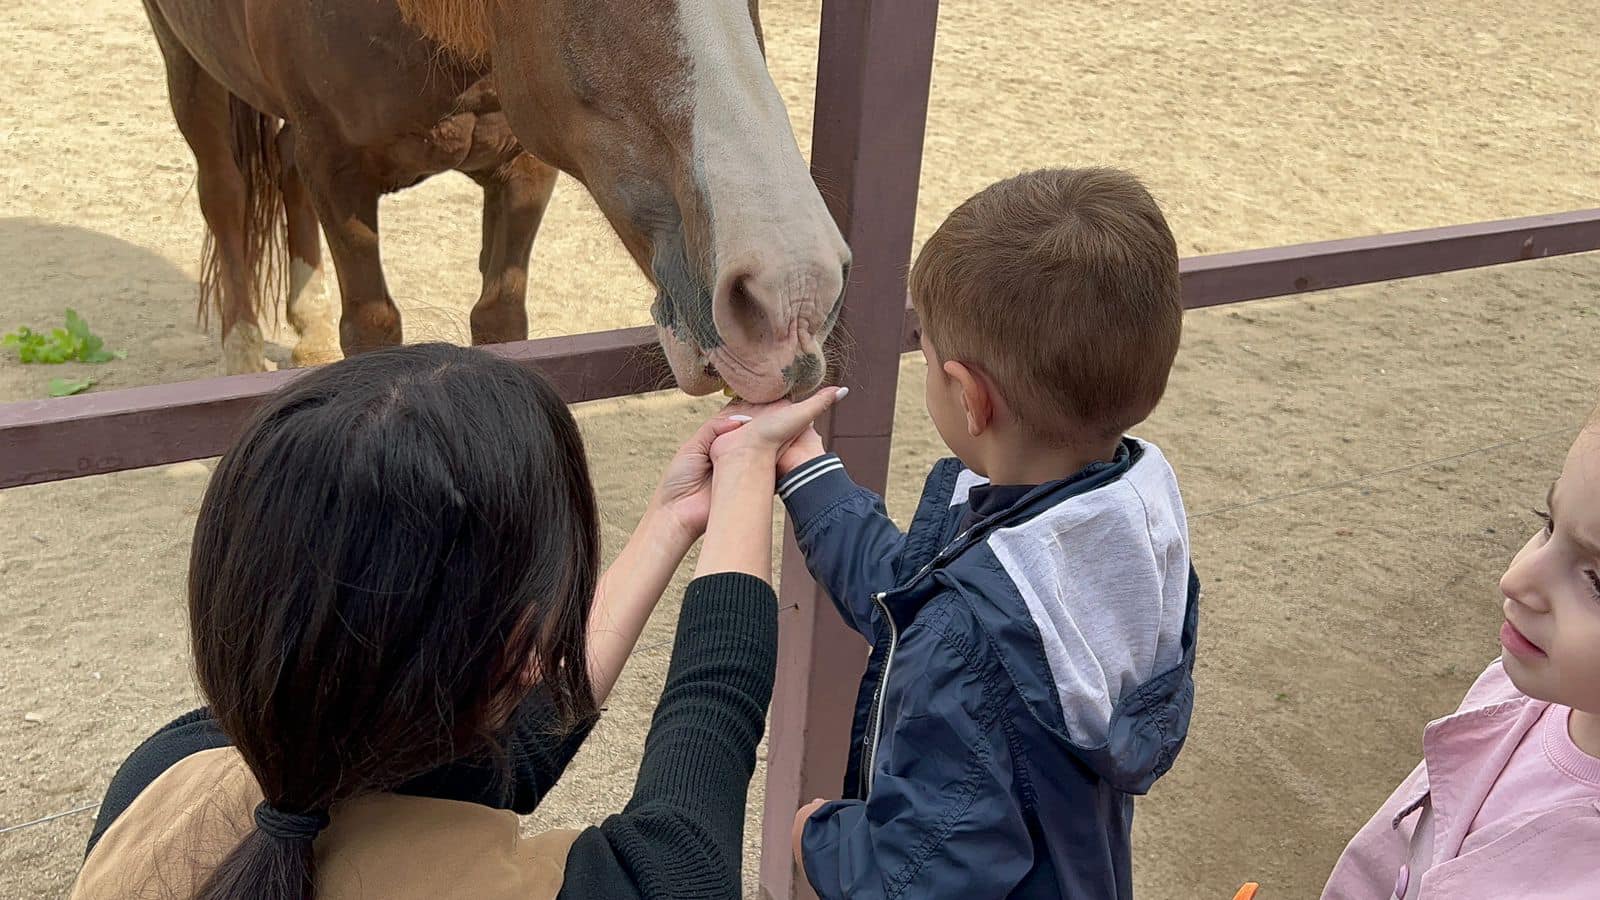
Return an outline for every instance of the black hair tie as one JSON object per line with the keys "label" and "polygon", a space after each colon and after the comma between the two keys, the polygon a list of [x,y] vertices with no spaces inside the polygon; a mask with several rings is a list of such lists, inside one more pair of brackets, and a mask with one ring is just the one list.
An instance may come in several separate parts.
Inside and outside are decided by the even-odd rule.
{"label": "black hair tie", "polygon": [[311,841],[329,825],[330,817],[326,811],[313,811],[302,813],[285,813],[263,800],[255,809],[254,816],[257,827],[264,833],[282,841]]}

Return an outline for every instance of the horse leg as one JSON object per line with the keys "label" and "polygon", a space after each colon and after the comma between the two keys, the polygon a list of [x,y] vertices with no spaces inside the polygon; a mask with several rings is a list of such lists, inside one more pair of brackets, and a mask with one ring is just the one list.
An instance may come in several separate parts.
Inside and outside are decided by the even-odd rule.
{"label": "horse leg", "polygon": [[526,306],[527,270],[535,238],[557,180],[557,170],[523,153],[506,165],[473,176],[484,188],[483,246],[480,255],[480,268],[483,278],[482,292],[470,315],[472,343],[476,345],[524,340],[529,336]]}
{"label": "horse leg", "polygon": [[359,154],[302,131],[296,142],[296,163],[301,176],[309,183],[311,200],[326,237],[341,293],[340,344],[345,356],[402,343],[401,316],[389,293],[381,264],[378,225],[380,183],[362,163]]}
{"label": "horse leg", "polygon": [[304,179],[294,161],[294,129],[286,126],[279,134],[280,157],[283,161],[282,188],[287,228],[290,269],[290,278],[286,309],[288,320],[299,336],[292,354],[293,363],[297,368],[337,361],[341,356],[338,341],[338,316],[323,269],[321,254],[321,233],[316,211]]}
{"label": "horse leg", "polygon": [[[199,203],[208,231],[201,278],[202,316],[212,305],[220,309],[222,344],[222,372],[226,374],[267,371],[273,366],[264,358],[264,344],[257,311],[257,266],[267,263],[260,248],[268,246],[277,234],[251,235],[250,228],[276,227],[275,216],[262,223],[252,214],[266,197],[255,197],[235,150],[235,117],[254,114],[198,65],[174,40],[160,40],[167,66],[169,97],[176,122],[196,158]],[[262,187],[258,178],[257,193],[271,189]],[[252,254],[252,236],[258,249]]]}

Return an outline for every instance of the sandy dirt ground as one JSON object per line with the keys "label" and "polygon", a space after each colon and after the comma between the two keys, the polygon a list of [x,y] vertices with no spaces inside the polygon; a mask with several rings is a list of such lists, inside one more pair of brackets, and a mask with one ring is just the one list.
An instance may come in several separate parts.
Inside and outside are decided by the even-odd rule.
{"label": "sandy dirt ground", "polygon": [[[1194,736],[1173,772],[1138,809],[1135,880],[1143,898],[1227,897],[1245,879],[1262,881],[1269,899],[1314,897],[1344,842],[1416,760],[1423,723],[1448,710],[1496,651],[1496,577],[1534,524],[1531,516],[1600,383],[1600,256],[1591,254],[1192,314],[1168,401],[1139,433],[1164,445],[1184,485],[1205,594]],[[1520,6],[1477,0],[1448,4],[1362,0],[1326,7],[1219,0],[1057,2],[946,0],[943,4],[918,230],[924,238],[949,208],[989,181],[1038,164],[1117,164],[1143,174],[1164,204],[1185,253],[1212,252],[1600,205],[1600,59],[1593,52],[1600,7],[1574,0]],[[212,375],[218,353],[192,316],[201,232],[190,157],[167,110],[163,73],[137,2],[100,0],[56,6],[0,1],[0,329],[54,324],[73,306],[128,359],[95,369],[100,390]],[[209,462],[0,492],[0,829],[79,809],[47,823],[0,833],[0,898],[62,897],[76,867],[95,803],[119,761],[150,730],[193,704],[181,596],[188,542]],[[447,175],[384,202],[385,258],[411,340],[461,340],[477,287],[478,189]],[[646,323],[649,291],[580,189],[564,179],[536,250],[530,310],[539,336]],[[677,595],[668,594],[598,730],[531,827],[592,823],[624,804],[670,647]],[[620,546],[671,447],[714,405],[666,394],[581,407],[612,550]],[[772,68],[807,147],[818,3],[770,0],[764,6]],[[889,505],[903,518],[939,445],[920,413],[921,366],[905,361]],[[0,402],[41,396],[52,371],[22,365],[0,358]],[[752,798],[747,881],[753,886],[760,776]]]}

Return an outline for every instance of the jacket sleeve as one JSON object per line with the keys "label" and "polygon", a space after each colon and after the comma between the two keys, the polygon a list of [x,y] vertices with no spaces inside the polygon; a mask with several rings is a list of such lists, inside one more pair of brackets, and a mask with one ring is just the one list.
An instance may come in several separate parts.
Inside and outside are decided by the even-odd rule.
{"label": "jacket sleeve", "polygon": [[778,485],[778,492],[795,524],[796,539],[813,577],[825,588],[847,625],[874,642],[872,594],[893,587],[895,564],[904,549],[905,536],[886,514],[882,498],[852,481],[838,456],[827,454],[793,469]]}
{"label": "jacket sleeve", "polygon": [[903,642],[894,665],[914,664],[904,683],[916,683],[894,716],[888,756],[876,763],[868,800],[827,803],[808,820],[802,834],[802,859],[809,883],[823,900],[886,900],[890,898],[971,898],[1007,896],[1032,868],[1033,847],[1016,789],[1014,768],[998,703],[986,702],[983,675],[941,636],[921,630],[913,633],[921,648]]}
{"label": "jacket sleeve", "polygon": [[696,579],[685,592],[669,669],[648,733],[632,797],[625,810],[579,836],[568,856],[561,900],[649,898],[653,900],[735,897],[739,896],[747,798],[775,678],[777,647],[777,604],[772,588],[759,578],[740,574],[717,574]]}

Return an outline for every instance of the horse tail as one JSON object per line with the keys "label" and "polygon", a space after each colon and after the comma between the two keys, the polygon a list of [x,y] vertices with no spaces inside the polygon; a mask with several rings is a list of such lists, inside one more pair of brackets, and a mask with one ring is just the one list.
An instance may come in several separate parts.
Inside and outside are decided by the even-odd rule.
{"label": "horse tail", "polygon": [[[280,299],[288,296],[287,223],[282,193],[283,164],[277,138],[280,124],[275,117],[259,112],[237,96],[229,94],[228,131],[233,160],[243,183],[243,276],[257,322],[270,309],[275,322]],[[224,273],[214,233],[208,226],[203,245],[198,316],[202,325],[208,325],[211,314],[221,315]]]}

